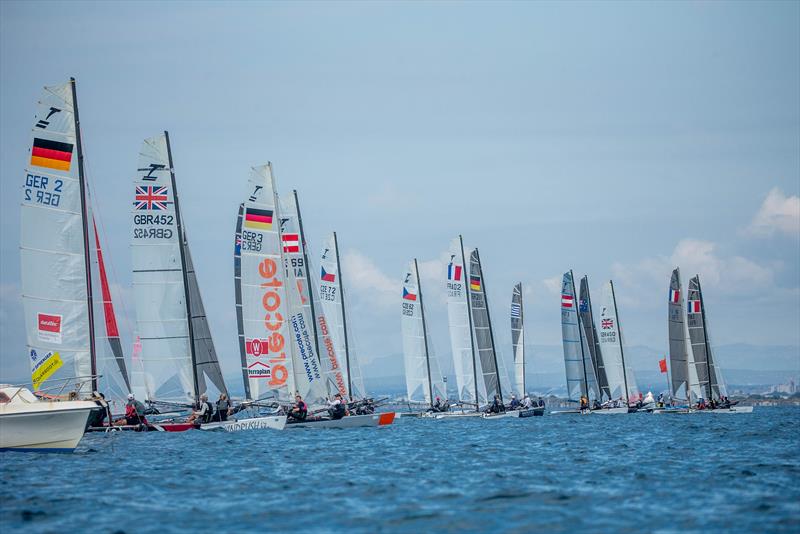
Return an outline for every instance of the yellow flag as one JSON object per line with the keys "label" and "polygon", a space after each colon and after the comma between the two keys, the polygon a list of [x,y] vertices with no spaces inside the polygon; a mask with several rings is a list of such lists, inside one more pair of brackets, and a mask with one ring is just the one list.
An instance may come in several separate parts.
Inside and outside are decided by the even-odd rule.
{"label": "yellow flag", "polygon": [[40,385],[57,371],[63,364],[63,363],[58,352],[50,352],[37,363],[32,371],[32,381],[34,390],[38,390]]}

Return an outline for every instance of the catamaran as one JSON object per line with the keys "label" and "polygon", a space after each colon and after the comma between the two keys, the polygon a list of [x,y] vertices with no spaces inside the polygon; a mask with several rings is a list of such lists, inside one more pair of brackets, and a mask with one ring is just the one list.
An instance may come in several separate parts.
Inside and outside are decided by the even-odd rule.
{"label": "catamaran", "polygon": [[408,403],[423,406],[432,413],[445,411],[447,396],[446,385],[438,361],[431,351],[424,306],[422,288],[419,276],[417,260],[415,259],[409,263],[403,278],[401,301],[401,321],[405,372]]}
{"label": "catamaran", "polygon": [[[522,286],[521,282],[515,285],[512,292],[512,297],[510,311],[510,317],[512,340],[512,345],[514,357],[515,381],[516,394],[523,398],[527,398],[526,387],[526,364],[524,342],[524,313]],[[545,408],[543,404],[532,408],[522,408],[518,411],[519,417],[541,416],[544,415]]]}
{"label": "catamaran", "polygon": [[[188,408],[207,392],[206,377],[210,380],[220,393],[227,393],[207,319],[192,259],[178,196],[169,135],[166,131],[161,135],[144,140],[139,156],[131,215],[133,228],[131,242],[137,328],[141,345],[140,369],[133,368],[133,388],[138,397],[153,405]],[[165,422],[153,428],[168,431],[181,431],[200,426],[196,424]]]}
{"label": "catamaran", "polygon": [[[105,413],[130,392],[126,366],[122,353],[97,229],[92,212],[90,191],[85,172],[75,79],[67,83],[45,88],[34,119],[29,163],[26,172],[21,209],[21,236],[20,251],[23,304],[34,395],[26,387],[2,386],[0,398],[0,449],[73,450],[81,439],[92,410]],[[93,291],[99,279],[103,300],[96,299]],[[96,307],[101,308],[106,321],[96,321]],[[108,398],[108,403],[100,398],[99,391]],[[90,236],[90,223],[94,232],[94,240]]]}

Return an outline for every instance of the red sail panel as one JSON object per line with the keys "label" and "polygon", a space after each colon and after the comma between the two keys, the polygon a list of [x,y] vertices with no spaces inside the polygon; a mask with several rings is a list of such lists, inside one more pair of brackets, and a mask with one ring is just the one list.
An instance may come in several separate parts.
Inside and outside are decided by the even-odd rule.
{"label": "red sail panel", "polygon": [[107,334],[109,338],[119,338],[118,328],[114,311],[101,249],[100,243],[95,221],[93,218],[93,222],[95,237],[97,254],[103,301],[103,307]]}

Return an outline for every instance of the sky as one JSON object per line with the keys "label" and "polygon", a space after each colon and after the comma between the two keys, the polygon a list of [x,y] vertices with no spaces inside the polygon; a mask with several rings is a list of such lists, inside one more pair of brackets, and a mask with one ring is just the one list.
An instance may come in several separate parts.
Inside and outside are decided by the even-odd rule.
{"label": "sky", "polygon": [[170,133],[182,211],[213,334],[226,376],[239,377],[233,287],[232,241],[238,204],[245,195],[249,167],[271,161],[281,192],[298,191],[307,236],[315,255],[324,238],[335,229],[341,249],[349,323],[360,358],[365,361],[400,353],[400,282],[408,260],[418,257],[433,347],[449,367],[449,342],[443,282],[449,242],[458,235],[480,250],[497,341],[510,358],[508,311],[513,283],[523,282],[528,342],[560,345],[560,277],[566,269],[588,275],[594,296],[606,280],[613,278],[626,342],[667,350],[666,298],[671,270],[679,265],[685,277],[699,272],[716,343],[800,346],[800,2],[521,2],[503,3],[169,2],[104,3],[3,1],[0,12],[0,381],[28,375],[19,276],[19,204],[35,106],[43,87],[76,78],[87,167],[126,348],[134,326],[129,237],[132,181],[141,140],[168,129]]}

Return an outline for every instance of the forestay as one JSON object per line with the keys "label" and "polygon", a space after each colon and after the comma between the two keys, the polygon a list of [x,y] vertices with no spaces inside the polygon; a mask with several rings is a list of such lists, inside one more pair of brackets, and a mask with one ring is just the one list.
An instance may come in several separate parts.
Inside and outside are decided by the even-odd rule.
{"label": "forestay", "polygon": [[241,238],[241,273],[242,319],[245,344],[247,374],[251,399],[258,399],[273,396],[282,401],[290,401],[296,390],[290,344],[291,335],[287,319],[290,315],[287,300],[286,279],[280,234],[280,217],[270,163],[250,169],[248,195],[244,204]]}
{"label": "forestay", "polygon": [[431,405],[435,397],[446,399],[446,389],[437,359],[430,353],[430,347],[425,320],[421,289],[416,261],[411,261],[403,277],[401,297],[401,320],[404,361],[408,400],[414,402],[424,402]]}
{"label": "forestay", "polygon": [[465,265],[463,247],[460,238],[456,238],[451,244],[450,251],[450,261],[447,269],[446,278],[448,317],[451,347],[458,391],[458,399],[463,402],[481,405],[486,403],[486,388],[483,380],[475,381],[476,375],[480,375],[480,363],[474,350],[469,307],[469,292],[466,281],[467,277],[467,270]]}
{"label": "forestay", "polygon": [[581,330],[580,321],[577,311],[575,290],[572,272],[568,271],[563,276],[560,308],[561,312],[563,350],[567,383],[568,398],[573,401],[579,401],[581,396],[585,396],[591,400],[600,398],[599,392],[586,341]]}

